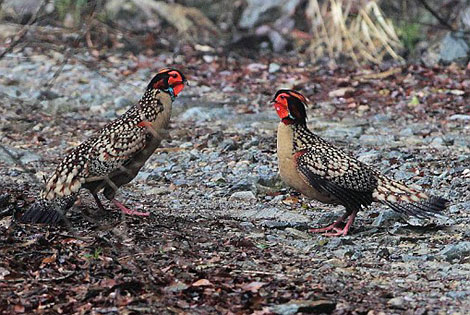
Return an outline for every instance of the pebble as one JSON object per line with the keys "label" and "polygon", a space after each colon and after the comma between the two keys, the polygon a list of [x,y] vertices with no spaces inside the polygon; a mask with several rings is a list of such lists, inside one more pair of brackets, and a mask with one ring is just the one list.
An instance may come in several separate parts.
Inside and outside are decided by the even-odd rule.
{"label": "pebble", "polygon": [[454,259],[461,259],[465,257],[470,256],[470,241],[462,241],[462,242],[455,244],[450,244],[445,246],[443,250],[439,252],[439,256],[440,256],[445,259],[445,260],[450,261]]}
{"label": "pebble", "polygon": [[455,114],[451,116],[450,115],[449,120],[466,120],[464,121],[470,120],[470,115],[456,114]]}
{"label": "pebble", "polygon": [[328,138],[339,139],[343,140],[345,137],[350,138],[355,138],[359,137],[362,133],[362,127],[334,127],[327,129],[325,133],[324,132],[324,137]]}
{"label": "pebble", "polygon": [[245,201],[255,201],[256,199],[256,197],[252,191],[237,191],[239,192],[235,192],[230,196],[229,200],[232,201],[240,200]]}
{"label": "pebble", "polygon": [[457,213],[461,211],[466,212],[470,212],[470,201],[466,202],[465,202],[452,205],[449,208],[449,212],[452,213]]}
{"label": "pebble", "polygon": [[134,103],[125,97],[121,96],[114,98],[114,104],[118,109],[122,108],[126,108],[132,106],[130,105],[134,105],[132,104]]}
{"label": "pebble", "polygon": [[403,308],[404,306],[404,302],[405,302],[403,298],[401,297],[396,297],[391,299],[386,303],[389,305],[394,308]]}
{"label": "pebble", "polygon": [[275,63],[270,63],[269,65],[268,72],[270,73],[274,73],[280,70],[281,66],[279,64]]}

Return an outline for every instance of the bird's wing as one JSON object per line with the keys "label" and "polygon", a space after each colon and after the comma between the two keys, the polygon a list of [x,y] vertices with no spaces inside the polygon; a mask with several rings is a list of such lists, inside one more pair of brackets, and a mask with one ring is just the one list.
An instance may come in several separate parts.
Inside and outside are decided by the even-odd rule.
{"label": "bird's wing", "polygon": [[133,125],[124,125],[119,128],[114,128],[110,130],[103,130],[101,134],[86,141],[69,153],[59,165],[53,175],[49,180],[43,193],[43,197],[49,200],[58,197],[67,196],[78,191],[85,182],[97,180],[101,180],[115,171],[120,169],[124,165],[138,152],[145,147],[147,139],[147,133],[144,127],[140,127]]}
{"label": "bird's wing", "polygon": [[349,208],[358,210],[372,203],[372,193],[377,185],[377,180],[373,170],[366,165],[355,159],[344,152],[324,144],[295,153],[297,168],[306,182],[317,189],[325,191],[336,197],[340,203]]}

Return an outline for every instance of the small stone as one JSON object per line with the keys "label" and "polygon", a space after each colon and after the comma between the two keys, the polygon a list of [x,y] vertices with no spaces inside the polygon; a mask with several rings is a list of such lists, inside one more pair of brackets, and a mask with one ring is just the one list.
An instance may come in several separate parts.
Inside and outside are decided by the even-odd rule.
{"label": "small stone", "polygon": [[240,225],[240,227],[244,229],[246,231],[250,231],[254,229],[255,225],[253,223],[249,222],[241,222]]}
{"label": "small stone", "polygon": [[466,202],[465,202],[457,204],[451,205],[449,208],[449,212],[452,213],[459,213],[457,212],[463,211],[470,212],[470,201]]}
{"label": "small stone", "polygon": [[310,239],[310,238],[309,234],[306,233],[296,229],[288,227],[284,230],[296,238],[301,239]]}
{"label": "small stone", "polygon": [[280,70],[281,66],[279,64],[275,63],[270,63],[269,65],[268,72],[270,73],[274,73]]}
{"label": "small stone", "polygon": [[126,107],[129,107],[133,103],[128,99],[124,97],[120,96],[114,100],[114,104],[118,109]]}
{"label": "small stone", "polygon": [[393,298],[388,301],[387,304],[394,308],[403,308],[404,306],[404,299],[400,297],[395,297],[397,298]]}
{"label": "small stone", "polygon": [[214,56],[210,55],[205,55],[204,54],[203,59],[206,63],[212,63],[214,60]]}
{"label": "small stone", "polygon": [[236,150],[238,147],[236,143],[233,139],[228,138],[228,139],[223,140],[218,146],[219,150],[223,152]]}
{"label": "small stone", "polygon": [[385,224],[390,225],[399,220],[400,216],[399,214],[394,211],[390,210],[385,210],[380,212],[377,218],[376,218],[372,224],[372,226],[377,227],[379,227],[385,225]]}
{"label": "small stone", "polygon": [[355,89],[351,87],[342,87],[344,88],[335,89],[337,90],[330,91],[328,95],[330,98],[341,97],[345,96],[346,93],[351,93],[355,91]]}
{"label": "small stone", "polygon": [[256,200],[256,197],[253,192],[249,191],[239,191],[232,194],[229,199],[231,201],[239,200],[246,201],[252,201]]}
{"label": "small stone", "polygon": [[470,120],[470,115],[456,114],[451,116],[450,115],[449,120],[466,120],[466,121]]}
{"label": "small stone", "polygon": [[152,189],[145,190],[145,194],[148,195],[163,195],[171,193],[167,187],[153,187],[155,188],[150,188]]}
{"label": "small stone", "polygon": [[49,90],[44,90],[39,92],[38,100],[52,100],[57,98],[61,96],[60,95],[53,91]]}
{"label": "small stone", "polygon": [[438,254],[448,261],[450,261],[454,259],[460,259],[465,257],[470,256],[470,241],[464,241],[459,243],[446,245],[445,248]]}
{"label": "small stone", "polygon": [[415,174],[411,172],[397,170],[394,174],[394,179],[397,180],[401,181],[405,181],[414,177],[415,177]]}

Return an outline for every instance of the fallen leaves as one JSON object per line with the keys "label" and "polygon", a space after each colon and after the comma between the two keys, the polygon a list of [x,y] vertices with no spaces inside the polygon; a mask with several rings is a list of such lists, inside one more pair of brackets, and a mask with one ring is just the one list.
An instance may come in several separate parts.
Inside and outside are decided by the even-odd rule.
{"label": "fallen leaves", "polygon": [[197,281],[192,284],[193,287],[207,286],[211,286],[213,285],[209,280],[205,279],[201,279]]}
{"label": "fallen leaves", "polygon": [[253,293],[256,293],[259,289],[265,285],[267,284],[263,282],[253,281],[255,282],[251,282],[242,286],[242,289],[245,291],[249,291]]}

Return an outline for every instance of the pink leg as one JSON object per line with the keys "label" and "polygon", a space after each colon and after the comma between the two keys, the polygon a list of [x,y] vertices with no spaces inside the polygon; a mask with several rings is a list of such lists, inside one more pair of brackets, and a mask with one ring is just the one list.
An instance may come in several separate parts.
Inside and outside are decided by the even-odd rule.
{"label": "pink leg", "polygon": [[119,202],[117,200],[113,199],[112,202],[124,213],[129,215],[144,216],[149,216],[150,213],[148,212],[140,212],[133,210],[131,210],[129,209]]}
{"label": "pink leg", "polygon": [[340,229],[336,226],[340,225],[350,214],[347,212],[342,216],[337,220],[337,221],[330,225],[326,227],[313,229],[310,229],[309,232],[314,233],[318,233],[325,232],[333,230],[338,230]]}
{"label": "pink leg", "polygon": [[328,236],[346,236],[355,219],[355,217],[358,211],[356,210],[351,213],[347,222],[345,226],[342,230],[338,228],[335,229],[336,233],[326,233],[323,235]]}

